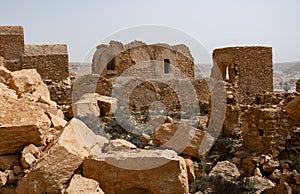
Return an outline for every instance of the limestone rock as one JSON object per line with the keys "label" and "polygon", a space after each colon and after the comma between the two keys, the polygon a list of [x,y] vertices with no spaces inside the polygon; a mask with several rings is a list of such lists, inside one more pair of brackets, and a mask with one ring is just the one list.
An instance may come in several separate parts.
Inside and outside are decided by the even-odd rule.
{"label": "limestone rock", "polygon": [[300,175],[295,169],[293,172],[293,177],[297,185],[300,185]]}
{"label": "limestone rock", "polygon": [[115,112],[117,108],[117,99],[112,97],[104,96],[98,95],[100,96],[97,96],[98,105],[100,109],[101,115],[103,116],[111,114]]}
{"label": "limestone rock", "polygon": [[284,182],[284,183],[279,184],[274,187],[270,189],[268,189],[263,193],[268,194],[279,194],[277,193],[284,194],[292,194],[292,189],[288,184]]}
{"label": "limestone rock", "polygon": [[280,181],[282,173],[281,172],[279,169],[275,169],[270,176],[270,180],[276,181],[276,182]]}
{"label": "limestone rock", "polygon": [[0,67],[4,67],[4,61],[5,61],[3,57],[0,56]]}
{"label": "limestone rock", "polygon": [[99,135],[95,135],[95,133],[85,125],[85,123],[78,119],[74,118],[69,122],[69,123],[74,126],[75,126],[77,131],[80,135],[80,136],[84,141],[86,145],[90,150],[92,154],[97,155],[101,153],[103,151],[101,151],[104,145],[104,144],[108,143],[108,139],[104,137]]}
{"label": "limestone rock", "polygon": [[103,152],[105,153],[117,151],[127,151],[138,148],[133,144],[132,143],[122,139],[114,139],[116,140],[112,140],[108,143],[105,143],[102,149]]}
{"label": "limestone rock", "polygon": [[300,96],[298,96],[296,97],[286,105],[286,112],[289,116],[290,117],[295,121],[298,122],[300,122]]}
{"label": "limestone rock", "polygon": [[100,115],[100,110],[98,106],[97,101],[92,97],[84,95],[85,96],[82,96],[80,100],[74,103],[72,107],[72,112],[74,117],[83,117],[87,116],[92,115],[99,117]]}
{"label": "limestone rock", "polygon": [[11,155],[6,155],[0,156],[0,169],[4,170],[8,170],[13,168],[13,166],[17,166],[21,165],[20,159],[20,155],[18,154],[13,154]]}
{"label": "limestone rock", "polygon": [[44,115],[44,110],[37,105],[37,104],[19,99],[15,99],[4,97],[0,98],[0,102],[1,106],[0,111],[0,155],[9,154],[22,150],[24,146],[31,143],[37,145],[43,145],[46,141],[47,133],[48,135],[51,123],[45,113]]}
{"label": "limestone rock", "polygon": [[3,172],[7,174],[7,183],[10,184],[14,182],[15,180],[16,182],[16,177],[13,172],[13,170],[6,170]]}
{"label": "limestone rock", "polygon": [[163,147],[167,147],[176,150],[177,152],[181,152],[187,155],[201,159],[206,150],[205,150],[203,154],[203,150],[200,150],[201,146],[201,142],[207,144],[201,147],[207,148],[211,148],[208,144],[212,142],[212,138],[209,134],[204,131],[199,130],[195,128],[188,126],[170,123],[165,123],[167,124],[164,124],[159,128],[155,130],[154,135],[154,139],[157,144]]}
{"label": "limestone rock", "polygon": [[108,153],[103,155],[98,158],[88,158],[84,160],[83,167],[83,173],[84,177],[93,179],[99,182],[100,186],[105,193],[154,193],[158,194],[167,193],[175,193],[188,194],[188,182],[186,166],[184,159],[176,155],[176,152],[169,150],[144,150],[139,152],[122,152]]}
{"label": "limestone rock", "polygon": [[4,186],[6,184],[7,180],[7,178],[8,174],[5,173],[0,171],[0,187]]}
{"label": "limestone rock", "polygon": [[194,164],[194,163],[191,159],[187,158],[184,158],[186,164],[188,177],[189,184],[193,183],[195,179]]}
{"label": "limestone rock", "polygon": [[83,138],[76,125],[71,120],[65,128],[59,138],[54,141],[45,151],[44,155],[36,162],[31,166],[30,171],[27,175],[18,182],[17,191],[19,193],[30,193],[28,194],[50,192],[56,193],[60,191],[65,183],[71,178],[75,171],[82,163],[84,158],[88,156],[90,152],[89,146],[85,142],[89,140]]}
{"label": "limestone rock", "polygon": [[0,77],[2,77],[6,83],[11,77],[12,77],[11,72],[5,68],[5,67],[0,65]]}
{"label": "limestone rock", "polygon": [[220,161],[222,162],[218,162],[213,168],[209,174],[209,176],[222,176],[225,180],[230,181],[236,181],[240,176],[241,175],[237,168],[234,164],[229,162],[230,161]]}
{"label": "limestone rock", "polygon": [[31,144],[27,146],[23,149],[21,159],[22,166],[26,169],[30,167],[39,157],[40,159],[40,152],[38,148],[32,144]]}
{"label": "limestone rock", "polygon": [[22,93],[27,93],[34,92],[35,88],[40,84],[42,80],[40,76],[35,69],[22,69],[24,70],[16,71],[12,72],[11,74],[12,78],[9,81],[9,86],[16,91],[18,95]]}
{"label": "limestone rock", "polygon": [[0,96],[6,96],[12,98],[16,98],[14,99],[18,98],[18,97],[15,91],[10,89],[5,85],[2,83],[0,83]]}
{"label": "limestone rock", "polygon": [[267,172],[271,172],[277,168],[281,166],[280,165],[279,162],[274,160],[271,160],[269,161],[263,165],[263,170]]}
{"label": "limestone rock", "polygon": [[53,127],[57,129],[62,129],[67,123],[67,121],[62,118],[50,113],[47,113],[48,116],[51,121]]}
{"label": "limestone rock", "polygon": [[264,190],[269,189],[275,187],[275,184],[271,181],[270,180],[263,177],[258,176],[255,176],[247,178],[247,182],[249,182],[250,181],[255,183],[254,186],[255,189],[257,189],[256,193],[258,194],[263,192]]}
{"label": "limestone rock", "polygon": [[66,190],[65,194],[105,194],[99,186],[99,184],[97,181],[80,176],[82,175],[75,174],[71,180],[71,181],[67,189]]}

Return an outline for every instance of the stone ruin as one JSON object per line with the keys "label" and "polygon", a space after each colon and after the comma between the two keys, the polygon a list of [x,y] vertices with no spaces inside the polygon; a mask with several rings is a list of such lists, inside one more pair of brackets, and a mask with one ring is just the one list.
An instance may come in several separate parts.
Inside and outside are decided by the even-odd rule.
{"label": "stone ruin", "polygon": [[168,77],[179,78],[183,76],[182,73],[189,78],[194,78],[194,60],[188,48],[184,45],[180,45],[172,46],[165,44],[156,44],[148,45],[140,41],[134,41],[128,44],[124,45],[121,43],[116,41],[112,41],[107,45],[102,44],[98,46],[96,51],[93,57],[92,72],[100,75],[106,78],[120,76],[124,71],[129,69],[137,64],[148,62],[152,64],[146,64],[136,74],[130,72],[129,74],[132,76],[140,76],[140,74],[146,74],[151,77],[152,73],[157,77]]}
{"label": "stone ruin", "polygon": [[256,94],[259,94],[265,91],[273,92],[273,74],[272,51],[272,47],[233,47],[229,48],[217,49],[213,51],[213,56],[214,66],[212,72],[212,77],[218,79],[218,73],[220,70],[223,80],[232,84],[235,89],[237,96],[237,101],[240,103],[249,103],[251,98],[255,97]]}
{"label": "stone ruin", "polygon": [[0,26],[0,56],[4,58],[5,62],[4,65],[8,70],[14,71],[24,69],[29,69],[33,68],[36,69],[43,79],[49,79],[57,82],[61,81],[65,79],[69,76],[68,61],[68,56],[67,45],[25,45],[24,40],[24,32],[23,27],[19,26]]}
{"label": "stone ruin", "polygon": [[[149,45],[137,41],[124,45],[114,41],[107,45],[99,45],[93,60],[93,73],[101,74],[84,75],[79,79],[64,85],[79,84],[81,93],[75,94],[74,109],[78,117],[67,122],[61,110],[57,108],[56,101],[61,104],[70,103],[70,91],[67,95],[65,88],[55,85],[52,89],[64,97],[50,94],[44,82],[52,78],[40,76],[37,61],[41,61],[49,67],[48,71],[59,71],[50,65],[66,62],[67,56],[66,47],[59,45],[48,46],[24,45],[23,29],[19,27],[2,27],[0,35],[0,103],[2,107],[0,113],[0,193],[77,193],[81,191],[88,193],[195,193],[213,191],[239,193],[254,191],[258,193],[299,193],[300,189],[300,137],[300,93],[273,93],[272,82],[272,49],[268,47],[239,47],[216,49],[213,54],[214,64],[212,71],[212,78],[202,79],[194,78],[194,63],[187,46]],[[119,76],[129,84],[135,84],[133,77],[148,73],[168,81],[160,85],[156,79],[143,80],[140,76],[142,83],[132,90],[124,91],[131,101],[132,111],[143,109],[147,110],[154,101],[160,101],[171,110],[180,112],[181,108],[176,93],[171,88],[184,83],[185,76],[195,89],[199,104],[207,104],[205,108],[211,114],[213,94],[208,84],[213,84],[215,79],[224,84],[226,93],[226,113],[222,131],[207,154],[199,153],[199,144],[210,141],[215,136],[210,136],[206,123],[190,126],[181,124],[195,122],[184,118],[180,119],[169,116],[157,118],[151,122],[156,128],[153,132],[141,129],[143,133],[135,136],[129,133],[123,133],[122,129],[114,122],[112,114],[118,107],[118,100],[112,97],[113,87],[119,87],[117,80]],[[77,118],[86,116],[93,111],[101,119],[107,128],[107,137],[112,137],[111,142],[105,137],[95,134],[92,127]],[[153,64],[140,72],[129,69],[148,60],[156,60]],[[25,69],[14,71],[7,70],[2,64],[11,66]],[[61,73],[53,75],[58,81],[69,75]],[[184,141],[168,143],[174,137],[185,137]],[[148,165],[162,163],[166,164],[151,169]],[[248,185],[242,189],[235,190],[242,182]],[[189,92],[187,88],[182,88],[181,92],[185,95]],[[143,96],[143,92],[149,92],[149,96]],[[210,180],[214,185],[206,185]],[[26,69],[34,67],[38,70]],[[220,74],[215,68],[220,68]],[[177,69],[172,68],[172,63]]]}

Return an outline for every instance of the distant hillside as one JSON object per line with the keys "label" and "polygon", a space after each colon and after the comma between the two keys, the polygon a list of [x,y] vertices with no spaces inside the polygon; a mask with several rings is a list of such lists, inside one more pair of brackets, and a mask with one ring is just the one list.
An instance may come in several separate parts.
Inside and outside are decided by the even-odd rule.
{"label": "distant hillside", "polygon": [[69,65],[69,71],[77,74],[82,74],[91,73],[92,69],[91,67],[91,63],[84,63],[74,62],[70,62]]}
{"label": "distant hillside", "polygon": [[279,71],[283,73],[299,72],[300,72],[300,62],[289,62],[285,63],[275,63],[273,68],[275,69],[273,70]]}

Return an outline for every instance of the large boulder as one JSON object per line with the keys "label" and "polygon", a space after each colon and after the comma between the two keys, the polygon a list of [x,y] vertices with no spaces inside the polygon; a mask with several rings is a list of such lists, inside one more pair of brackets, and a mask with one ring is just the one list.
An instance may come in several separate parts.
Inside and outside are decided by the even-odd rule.
{"label": "large boulder", "polygon": [[184,159],[176,155],[176,152],[169,150],[150,150],[148,151],[144,150],[139,152],[119,152],[103,154],[97,158],[94,157],[85,159],[83,165],[83,176],[98,181],[101,187],[105,193],[154,193],[158,194],[167,193],[175,193],[188,194],[188,182],[186,166]]}
{"label": "large boulder", "polygon": [[99,186],[99,184],[97,181],[80,176],[82,175],[76,174],[72,177],[70,184],[66,190],[65,194],[105,194]]}
{"label": "large boulder", "polygon": [[187,155],[201,159],[205,153],[205,149],[210,147],[209,143],[211,143],[213,139],[209,134],[204,131],[188,126],[172,123],[167,123],[156,129],[154,133],[154,137],[155,143],[163,147],[167,147],[173,149],[178,152],[183,153]]}
{"label": "large boulder", "polygon": [[7,97],[1,97],[0,100],[0,155],[10,154],[22,150],[24,146],[31,143],[35,145],[43,145],[45,144],[51,123],[49,119],[42,108],[37,104],[19,99],[15,99]]}
{"label": "large boulder", "polygon": [[291,118],[295,121],[298,122],[300,122],[300,96],[298,96],[296,97],[286,105],[286,112],[289,116]]}
{"label": "large boulder", "polygon": [[[67,125],[64,129],[62,133],[50,146],[46,148],[44,155],[31,166],[30,171],[25,177],[18,182],[17,191],[19,193],[27,193],[31,194],[36,193],[56,193],[60,192],[64,185],[72,176],[76,170],[82,163],[85,157],[86,157],[90,154],[90,150],[96,145],[92,145],[98,138],[92,135],[94,133],[87,128],[82,128],[83,125],[80,121],[76,119],[72,119]],[[97,149],[101,151],[101,148]],[[82,125],[79,126],[80,122]]]}
{"label": "large boulder", "polygon": [[54,104],[54,103],[50,98],[50,94],[48,90],[48,88],[44,83],[40,76],[35,69],[22,69],[24,70],[15,71],[11,73],[11,77],[8,81],[8,86],[16,91],[17,95],[22,98],[36,102],[36,101],[49,104]]}
{"label": "large boulder", "polygon": [[241,175],[239,171],[235,165],[236,164],[231,163],[228,161],[220,161],[222,162],[218,162],[213,168],[209,174],[209,176],[222,176],[225,180],[230,181],[236,181],[240,176]]}

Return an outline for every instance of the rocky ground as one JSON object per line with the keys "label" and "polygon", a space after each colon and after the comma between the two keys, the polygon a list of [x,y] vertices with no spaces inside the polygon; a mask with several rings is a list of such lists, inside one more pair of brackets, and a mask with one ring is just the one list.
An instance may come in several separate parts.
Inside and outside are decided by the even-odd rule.
{"label": "rocky ground", "polygon": [[[266,93],[257,96],[250,105],[240,105],[235,102],[234,91],[227,90],[227,114],[223,131],[216,140],[207,132],[208,118],[207,111],[191,116],[187,113],[171,112],[131,111],[129,119],[134,126],[131,130],[121,124],[114,112],[118,108],[116,99],[96,94],[85,94],[71,108],[67,105],[71,101],[67,92],[71,91],[72,78],[60,83],[43,80],[34,69],[11,72],[0,65],[0,193],[132,193],[232,193],[300,193],[300,180],[299,107],[299,97],[297,93],[278,94]],[[204,142],[208,145],[213,142],[212,148],[206,153],[199,152],[199,145]]]}

